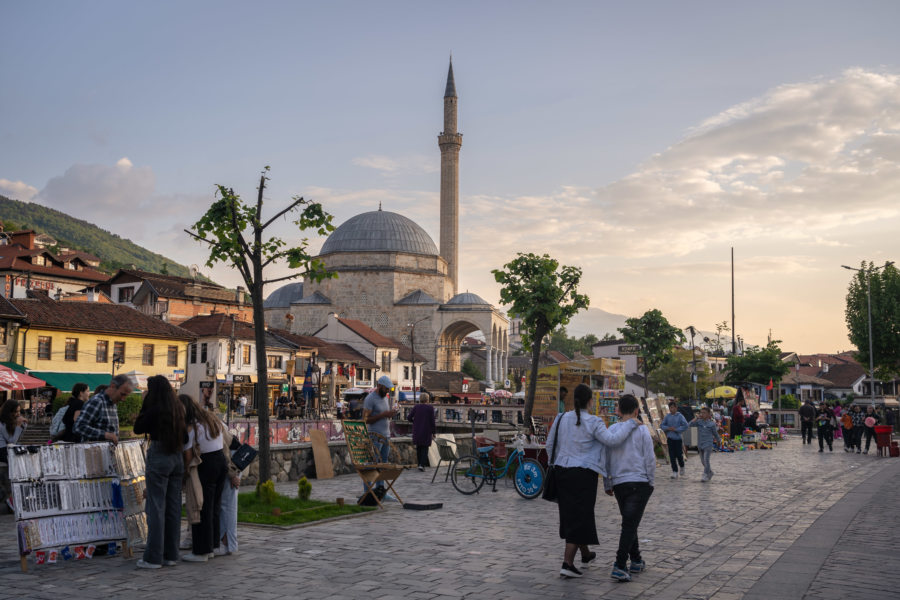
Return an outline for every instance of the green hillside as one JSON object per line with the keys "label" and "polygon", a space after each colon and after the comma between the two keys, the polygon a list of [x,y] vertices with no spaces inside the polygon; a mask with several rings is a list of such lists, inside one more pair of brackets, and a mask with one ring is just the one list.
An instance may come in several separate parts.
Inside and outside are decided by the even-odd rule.
{"label": "green hillside", "polygon": [[28,203],[15,200],[0,195],[0,218],[6,231],[17,229],[32,229],[40,233],[45,233],[56,239],[61,246],[88,252],[100,258],[102,270],[111,273],[120,268],[130,268],[132,264],[137,268],[152,272],[162,272],[178,276],[189,277],[190,273],[188,268],[159,254],[150,251],[130,241],[90,223],[36,203]]}

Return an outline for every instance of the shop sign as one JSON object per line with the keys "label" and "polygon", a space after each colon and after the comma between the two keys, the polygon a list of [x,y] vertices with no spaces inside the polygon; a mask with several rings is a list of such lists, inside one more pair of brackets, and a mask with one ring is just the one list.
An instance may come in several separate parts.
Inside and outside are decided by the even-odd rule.
{"label": "shop sign", "polygon": [[214,382],[212,381],[203,381],[199,382],[199,388],[202,389],[213,389],[214,387]]}
{"label": "shop sign", "polygon": [[226,377],[226,382],[228,377],[232,377],[233,383],[250,383],[250,375],[231,375]]}
{"label": "shop sign", "polygon": [[618,348],[618,353],[620,356],[625,355],[635,355],[640,353],[641,349],[640,345],[619,345]]}

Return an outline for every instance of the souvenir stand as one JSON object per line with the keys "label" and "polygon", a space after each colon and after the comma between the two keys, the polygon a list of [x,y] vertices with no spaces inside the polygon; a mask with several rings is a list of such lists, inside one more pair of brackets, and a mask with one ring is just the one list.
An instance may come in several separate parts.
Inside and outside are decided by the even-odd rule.
{"label": "souvenir stand", "polygon": [[142,508],[144,492],[144,457],[141,439],[115,445],[107,442],[73,444],[63,443],[39,446],[9,445],[9,474],[17,524],[17,534],[22,570],[27,572],[27,556],[32,555],[36,565],[92,558],[98,546],[107,545],[109,555],[122,551],[128,556],[131,546],[146,539],[146,522]]}

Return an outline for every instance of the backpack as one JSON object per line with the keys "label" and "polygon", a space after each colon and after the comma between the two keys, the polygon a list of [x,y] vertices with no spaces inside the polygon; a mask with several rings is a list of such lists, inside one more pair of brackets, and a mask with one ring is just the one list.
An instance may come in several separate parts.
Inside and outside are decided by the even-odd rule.
{"label": "backpack", "polygon": [[849,413],[844,413],[841,419],[841,422],[844,429],[852,429],[852,418]]}
{"label": "backpack", "polygon": [[65,432],[65,425],[63,422],[63,418],[68,409],[68,405],[64,405],[53,416],[50,426],[50,435],[55,437]]}

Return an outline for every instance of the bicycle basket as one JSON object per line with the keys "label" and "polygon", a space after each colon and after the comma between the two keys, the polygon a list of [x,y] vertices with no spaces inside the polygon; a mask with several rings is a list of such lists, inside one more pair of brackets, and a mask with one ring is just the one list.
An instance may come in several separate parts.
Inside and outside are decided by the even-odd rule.
{"label": "bicycle basket", "polygon": [[487,454],[491,458],[507,458],[507,451],[505,443],[501,441],[495,441],[482,436],[475,436],[476,445],[479,447],[493,446],[493,449]]}

